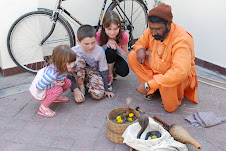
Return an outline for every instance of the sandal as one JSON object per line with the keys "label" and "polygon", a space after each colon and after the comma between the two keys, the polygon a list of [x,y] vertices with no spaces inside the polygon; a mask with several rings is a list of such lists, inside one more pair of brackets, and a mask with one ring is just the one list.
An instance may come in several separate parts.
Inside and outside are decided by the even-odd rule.
{"label": "sandal", "polygon": [[153,97],[157,94],[152,94],[148,95],[144,95],[144,99],[148,101],[154,100],[153,99]]}
{"label": "sandal", "polygon": [[64,96],[61,96],[57,98],[54,102],[60,102],[64,103],[69,102],[69,99],[68,98]]}
{"label": "sandal", "polygon": [[156,90],[153,94],[145,95],[144,98],[145,100],[149,101],[153,100],[154,96],[158,95],[159,97],[160,95],[160,94],[159,90]]}
{"label": "sandal", "polygon": [[[56,116],[56,113],[51,110],[52,109],[47,109],[45,110],[41,107],[40,107],[38,113],[40,115],[47,117],[52,117]],[[48,113],[53,113],[53,115],[48,115]]]}

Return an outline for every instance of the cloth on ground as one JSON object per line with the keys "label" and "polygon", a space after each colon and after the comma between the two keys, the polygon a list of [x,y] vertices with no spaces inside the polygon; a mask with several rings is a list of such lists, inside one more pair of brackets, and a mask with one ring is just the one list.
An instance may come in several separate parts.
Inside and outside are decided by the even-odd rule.
{"label": "cloth on ground", "polygon": [[192,114],[186,117],[185,119],[189,121],[193,126],[198,126],[200,125],[204,127],[210,127],[215,125],[220,124],[224,121],[226,121],[226,117],[218,117],[212,112],[198,112],[193,114]]}
{"label": "cloth on ground", "polygon": [[[127,127],[122,136],[124,139],[124,141],[123,142],[127,144],[129,146],[137,150],[144,151],[188,151],[186,145],[175,140],[174,139],[169,133],[169,132],[165,130],[162,126],[155,122],[153,119],[149,118],[149,124],[141,136],[140,139],[137,139],[137,135],[141,128],[141,127],[138,122],[134,123]],[[150,136],[148,140],[145,140],[145,138],[146,134],[150,131],[158,131],[161,133],[161,137],[159,138],[151,139]]]}

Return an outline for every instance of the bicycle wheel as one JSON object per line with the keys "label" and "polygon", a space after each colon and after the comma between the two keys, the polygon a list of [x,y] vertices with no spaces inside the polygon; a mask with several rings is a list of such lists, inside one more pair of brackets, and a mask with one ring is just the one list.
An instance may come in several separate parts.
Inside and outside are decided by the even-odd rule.
{"label": "bicycle wheel", "polygon": [[[148,27],[147,10],[146,6],[142,1],[138,0],[119,0],[119,6],[114,3],[114,2],[109,6],[108,10],[113,10],[118,13],[121,19],[121,22],[124,29],[128,34],[129,36],[129,47],[131,50],[136,40],[138,40],[142,35],[145,29]],[[125,17],[126,14],[127,18]],[[121,9],[119,7],[120,5]],[[125,15],[124,14],[125,12]]]}
{"label": "bicycle wheel", "polygon": [[53,48],[59,45],[66,45],[73,46],[74,42],[73,36],[70,30],[62,18],[58,18],[55,28],[52,34],[43,45],[40,45],[41,40],[48,34],[52,27],[53,22],[52,19],[52,12],[38,11],[33,11],[35,12],[30,12],[22,16],[15,21],[11,27],[8,34],[7,41],[7,45],[9,53],[12,59],[15,63],[17,65],[23,69],[32,73],[37,73],[38,70],[46,66],[48,62],[50,57],[51,57]]}

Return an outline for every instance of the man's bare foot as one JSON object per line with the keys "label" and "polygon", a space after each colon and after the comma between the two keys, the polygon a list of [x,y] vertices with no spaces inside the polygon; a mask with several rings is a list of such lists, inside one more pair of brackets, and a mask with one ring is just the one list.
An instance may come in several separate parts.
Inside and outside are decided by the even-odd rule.
{"label": "man's bare foot", "polygon": [[145,88],[145,82],[141,82],[143,83],[139,83],[136,88],[137,91],[142,94],[147,94],[148,92]]}

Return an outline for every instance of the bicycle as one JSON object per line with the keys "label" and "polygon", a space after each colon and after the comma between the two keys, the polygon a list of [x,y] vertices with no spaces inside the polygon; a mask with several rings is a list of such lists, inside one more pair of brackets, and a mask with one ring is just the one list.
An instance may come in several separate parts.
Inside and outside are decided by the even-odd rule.
{"label": "bicycle", "polygon": [[[65,44],[71,46],[75,46],[76,42],[76,38],[74,32],[70,23],[66,20],[64,16],[68,16],[79,25],[83,24],[73,16],[65,9],[61,5],[64,0],[57,0],[57,6],[54,10],[50,10],[45,8],[40,8],[36,11],[30,12],[23,15],[16,20],[12,25],[9,31],[7,38],[7,45],[10,56],[16,65],[29,72],[33,73],[37,73],[38,70],[46,66],[50,57],[52,53],[53,48],[58,45]],[[106,11],[113,10],[117,12],[120,16],[123,28],[129,35],[129,48],[132,48],[136,40],[142,35],[144,30],[148,27],[147,14],[148,9],[146,0],[112,0]],[[93,26],[97,29],[97,32],[100,27],[107,0],[104,0],[97,26]],[[156,5],[161,2],[158,0],[154,0]]]}

